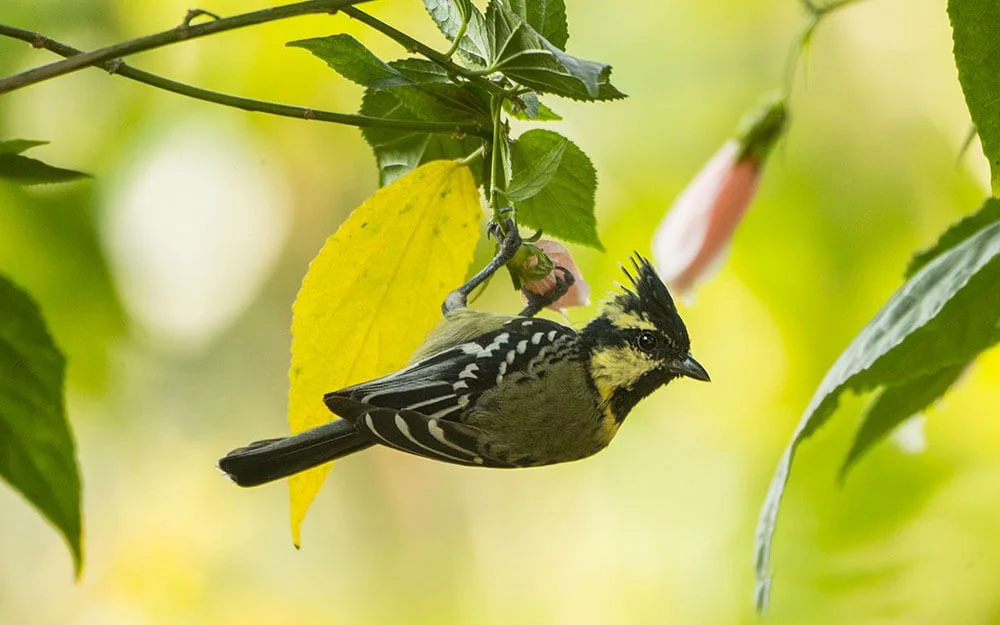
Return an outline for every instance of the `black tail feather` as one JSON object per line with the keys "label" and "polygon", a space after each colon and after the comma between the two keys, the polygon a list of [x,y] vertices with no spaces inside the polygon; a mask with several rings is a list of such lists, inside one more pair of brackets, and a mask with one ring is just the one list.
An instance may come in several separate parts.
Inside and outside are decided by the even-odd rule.
{"label": "black tail feather", "polygon": [[374,442],[369,436],[356,430],[351,422],[343,419],[337,419],[331,422],[290,437],[262,440],[231,451],[218,462],[218,466],[237,484],[244,487],[255,486],[283,478],[372,446]]}

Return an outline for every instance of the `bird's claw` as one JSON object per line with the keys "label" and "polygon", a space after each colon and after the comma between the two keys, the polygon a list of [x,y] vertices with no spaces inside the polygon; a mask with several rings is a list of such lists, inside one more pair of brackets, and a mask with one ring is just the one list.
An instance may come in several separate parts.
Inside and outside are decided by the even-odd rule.
{"label": "bird's claw", "polygon": [[575,276],[567,268],[560,266],[555,266],[552,271],[559,272],[555,279],[555,284],[552,289],[543,294],[538,294],[522,287],[522,293],[527,301],[527,306],[518,314],[521,316],[532,317],[544,308],[553,304],[565,295],[575,282]]}

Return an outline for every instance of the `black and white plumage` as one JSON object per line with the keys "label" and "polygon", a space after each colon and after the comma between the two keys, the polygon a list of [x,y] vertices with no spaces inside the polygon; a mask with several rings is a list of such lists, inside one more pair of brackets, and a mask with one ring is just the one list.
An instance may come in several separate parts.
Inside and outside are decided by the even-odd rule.
{"label": "black and white plumage", "polygon": [[411,364],[391,374],[324,395],[325,405],[341,419],[292,437],[263,441],[232,451],[218,465],[240,485],[249,486],[267,482],[378,444],[427,458],[461,465],[508,468],[542,465],[584,458],[606,447],[628,413],[641,398],[676,377],[684,375],[704,380],[709,376],[690,356],[688,335],[665,288],[645,259],[634,260],[635,276],[626,271],[632,285],[605,305],[601,314],[579,332],[560,323],[540,318],[498,315],[462,308],[449,312],[418,349]]}

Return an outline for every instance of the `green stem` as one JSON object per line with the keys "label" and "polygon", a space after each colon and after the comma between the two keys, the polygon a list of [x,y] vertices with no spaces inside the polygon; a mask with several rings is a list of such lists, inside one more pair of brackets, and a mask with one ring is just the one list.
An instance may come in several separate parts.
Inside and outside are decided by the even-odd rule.
{"label": "green stem", "polygon": [[[161,89],[196,99],[253,112],[258,112],[286,117],[335,123],[360,127],[373,127],[431,133],[457,133],[488,137],[491,131],[482,125],[473,123],[429,122],[389,119],[332,112],[257,100],[216,92],[171,80],[133,67],[117,58],[95,64],[111,73]],[[67,58],[72,58],[81,55],[82,51],[37,33],[0,24],[0,35],[28,42],[35,47],[45,49]]]}
{"label": "green stem", "polygon": [[423,43],[368,14],[352,6],[345,6],[341,12],[365,24],[391,38],[411,53],[418,53],[446,70],[451,74],[462,77],[493,94],[498,95],[503,93],[503,88],[467,69],[453,62],[448,56],[437,51]]}
{"label": "green stem", "polygon": [[464,18],[450,47],[444,54],[445,57],[449,59],[453,56],[458,49],[459,45],[467,30],[467,29],[471,15],[471,13],[467,13]]}
{"label": "green stem", "polygon": [[498,182],[500,159],[501,143],[504,139],[502,127],[503,98],[499,96],[494,96],[491,101],[491,114],[493,122],[493,128],[491,144],[490,182],[489,205],[492,211],[493,220],[500,228],[502,232],[507,233],[501,213],[501,196],[502,190]]}
{"label": "green stem", "polygon": [[456,160],[459,164],[465,165],[469,165],[475,160],[483,156],[485,150],[484,146],[481,146],[465,157]]}
{"label": "green stem", "polygon": [[784,83],[784,94],[786,98],[790,96],[796,71],[804,51],[808,46],[816,30],[825,17],[850,5],[862,0],[831,0],[823,4],[818,5],[811,0],[799,0],[807,14],[807,20],[805,26],[800,34],[794,41],[789,52]]}
{"label": "green stem", "polygon": [[123,42],[74,56],[4,78],[0,80],[0,94],[8,92],[73,72],[89,66],[184,41],[235,29],[307,14],[324,13],[334,13],[352,4],[367,0],[310,0],[303,2],[279,6],[190,26],[187,19],[177,27],[151,35]]}

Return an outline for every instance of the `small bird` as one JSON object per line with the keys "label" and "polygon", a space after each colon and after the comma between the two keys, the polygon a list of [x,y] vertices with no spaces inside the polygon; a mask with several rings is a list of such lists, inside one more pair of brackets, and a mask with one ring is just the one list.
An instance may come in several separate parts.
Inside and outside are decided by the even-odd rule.
{"label": "small bird", "polygon": [[600,314],[579,331],[548,319],[476,311],[465,307],[465,291],[450,303],[446,300],[444,317],[415,352],[408,366],[389,375],[325,394],[325,405],[341,418],[293,436],[259,441],[233,451],[219,461],[219,467],[239,486],[254,486],[273,481],[379,444],[430,459],[463,465],[503,468],[538,466],[585,459],[608,445],[635,404],[655,390],[681,375],[709,382],[709,373],[691,356],[689,336],[667,289],[648,261],[637,254],[632,259],[633,271],[622,268],[631,283],[603,304]]}

